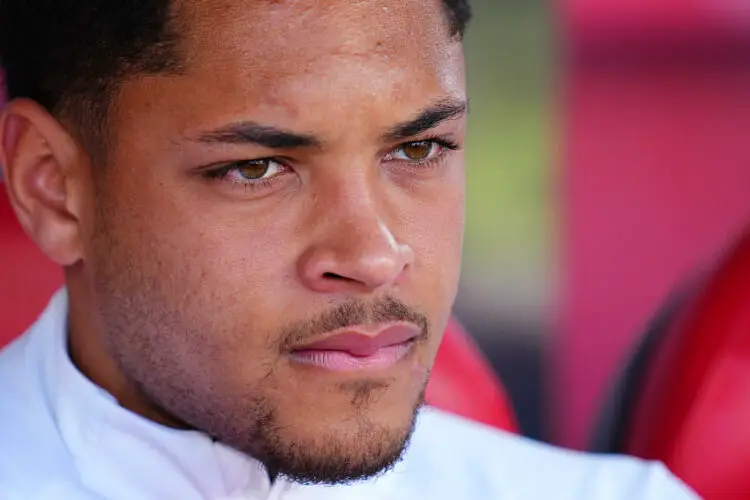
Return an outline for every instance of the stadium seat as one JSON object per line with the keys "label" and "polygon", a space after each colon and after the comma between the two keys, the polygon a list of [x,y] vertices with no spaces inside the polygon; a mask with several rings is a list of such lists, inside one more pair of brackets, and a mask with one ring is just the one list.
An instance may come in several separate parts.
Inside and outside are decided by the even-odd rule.
{"label": "stadium seat", "polygon": [[676,474],[706,499],[750,498],[750,477],[745,469],[750,460],[750,227],[744,237],[718,265],[670,303],[653,325],[619,383],[598,430],[596,451],[629,453],[644,458],[661,460]]}
{"label": "stadium seat", "polygon": [[513,432],[518,432],[517,424],[511,406],[504,390],[489,364],[484,358],[469,336],[455,318],[451,318],[445,332],[442,343],[439,349],[426,392],[426,401],[433,406],[493,426]]}
{"label": "stadium seat", "polygon": [[[427,402],[436,407],[491,425],[510,431],[516,431],[516,425],[512,410],[502,387],[486,361],[459,324],[452,318],[448,327],[436,361],[426,393]],[[62,271],[46,258],[25,235],[17,222],[10,205],[4,188],[0,180],[0,347],[24,331],[37,317],[54,291],[63,284]]]}
{"label": "stadium seat", "polygon": [[4,345],[25,330],[33,322],[43,309],[54,291],[61,286],[63,278],[61,269],[45,257],[27,237],[17,222],[11,207],[2,181],[0,181],[0,346]]}

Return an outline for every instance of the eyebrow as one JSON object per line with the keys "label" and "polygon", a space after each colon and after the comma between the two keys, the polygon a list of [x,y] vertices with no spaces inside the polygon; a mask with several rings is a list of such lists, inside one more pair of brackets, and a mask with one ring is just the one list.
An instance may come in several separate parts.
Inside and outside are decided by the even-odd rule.
{"label": "eyebrow", "polygon": [[389,142],[407,139],[411,138],[436,127],[442,123],[462,116],[466,114],[468,110],[468,101],[452,98],[447,98],[425,109],[414,119],[398,124],[390,129],[383,138]]}
{"label": "eyebrow", "polygon": [[272,149],[320,148],[323,142],[311,135],[297,133],[270,126],[263,125],[250,121],[245,121],[224,126],[218,129],[200,134],[195,140],[199,142],[211,144],[253,144]]}
{"label": "eyebrow", "polygon": [[[212,144],[254,144],[270,149],[286,149],[321,148],[324,142],[312,135],[298,133],[270,126],[263,125],[250,121],[245,121],[227,125],[214,130],[202,133],[193,140],[203,143]],[[444,122],[466,114],[468,107],[467,101],[448,97],[425,109],[415,118],[392,127],[382,138],[387,142],[392,142],[406,139],[416,136],[433,128]]]}

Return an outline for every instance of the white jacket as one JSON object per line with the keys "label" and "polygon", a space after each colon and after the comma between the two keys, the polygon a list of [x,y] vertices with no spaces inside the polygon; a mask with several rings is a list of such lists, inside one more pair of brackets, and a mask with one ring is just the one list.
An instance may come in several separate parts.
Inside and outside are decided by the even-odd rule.
{"label": "white jacket", "polygon": [[416,499],[435,500],[510,499],[577,500],[675,500],[697,498],[660,464],[640,462],[629,458],[594,456],[558,449],[486,427],[429,408],[422,411],[411,443],[403,459],[394,470],[378,478],[345,486],[302,486],[280,481],[272,484],[260,463],[197,432],[167,429],[119,407],[113,398],[83,377],[70,362],[65,349],[67,299],[64,291],[57,294],[35,325],[24,335],[0,353],[0,499],[17,500],[222,500],[353,500]]}

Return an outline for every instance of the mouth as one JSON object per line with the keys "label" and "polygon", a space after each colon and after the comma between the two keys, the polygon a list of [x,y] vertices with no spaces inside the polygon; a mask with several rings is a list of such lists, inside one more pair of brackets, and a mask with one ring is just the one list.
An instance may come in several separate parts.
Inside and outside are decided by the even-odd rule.
{"label": "mouth", "polygon": [[420,328],[415,325],[407,323],[396,323],[394,324],[380,325],[374,329],[363,329],[353,328],[335,332],[329,337],[291,350],[290,357],[293,362],[305,365],[310,365],[330,371],[343,372],[366,370],[381,370],[391,367],[406,357],[413,349],[422,332]]}

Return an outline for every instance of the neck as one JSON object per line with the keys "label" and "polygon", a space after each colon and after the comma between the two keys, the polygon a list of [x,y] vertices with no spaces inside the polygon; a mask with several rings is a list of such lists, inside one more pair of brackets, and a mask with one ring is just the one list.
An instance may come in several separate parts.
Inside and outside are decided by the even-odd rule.
{"label": "neck", "polygon": [[122,372],[106,348],[104,338],[101,333],[103,326],[95,319],[98,315],[92,309],[94,302],[87,288],[81,285],[81,280],[70,275],[74,272],[66,269],[66,284],[69,299],[67,348],[69,357],[76,368],[93,383],[112,395],[122,407],[159,424],[176,429],[190,429],[189,425],[174,416],[154,402],[132,381]]}

